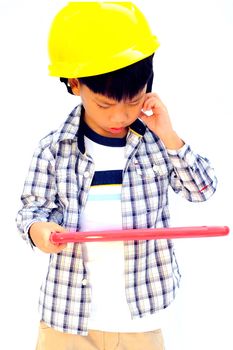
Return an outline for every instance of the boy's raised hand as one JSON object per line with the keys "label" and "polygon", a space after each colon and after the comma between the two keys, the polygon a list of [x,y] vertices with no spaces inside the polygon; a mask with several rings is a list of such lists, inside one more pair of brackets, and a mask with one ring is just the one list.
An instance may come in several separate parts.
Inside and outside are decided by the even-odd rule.
{"label": "boy's raised hand", "polygon": [[61,252],[62,250],[66,248],[67,244],[53,244],[50,240],[50,236],[52,232],[68,232],[63,227],[53,222],[36,222],[31,225],[29,232],[31,238],[33,242],[36,246],[38,248],[43,252],[52,254]]}
{"label": "boy's raised hand", "polygon": [[[182,147],[184,143],[176,133],[173,129],[171,121],[166,107],[156,93],[146,93],[142,109],[139,118],[143,120],[150,130],[156,134],[163,142],[167,149],[178,149]],[[149,116],[145,113],[150,112]]]}

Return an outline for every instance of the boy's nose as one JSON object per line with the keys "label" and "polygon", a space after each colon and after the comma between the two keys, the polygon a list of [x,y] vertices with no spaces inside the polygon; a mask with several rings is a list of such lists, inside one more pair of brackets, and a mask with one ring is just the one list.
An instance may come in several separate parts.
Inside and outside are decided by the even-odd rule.
{"label": "boy's nose", "polygon": [[113,122],[120,126],[123,126],[126,122],[128,118],[128,113],[127,109],[123,107],[124,108],[120,108],[116,109],[112,115],[112,119],[111,117],[112,122]]}

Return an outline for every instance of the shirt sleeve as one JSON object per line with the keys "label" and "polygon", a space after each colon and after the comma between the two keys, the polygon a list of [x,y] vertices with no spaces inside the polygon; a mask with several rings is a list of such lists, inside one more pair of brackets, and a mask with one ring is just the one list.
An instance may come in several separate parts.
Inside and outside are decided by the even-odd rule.
{"label": "shirt sleeve", "polygon": [[199,155],[194,153],[191,149],[189,145],[185,144],[182,148],[177,151],[175,150],[167,150],[170,160],[173,166],[173,170],[171,174],[170,183],[171,186],[176,193],[181,192],[185,198],[189,201],[194,202],[199,202],[204,201],[211,197],[215,191],[217,186],[217,180],[214,171],[209,162],[208,159],[204,158]]}
{"label": "shirt sleeve", "polygon": [[61,209],[56,198],[56,192],[57,194],[54,167],[55,161],[49,148],[44,148],[38,147],[34,154],[24,186],[23,193],[21,197],[22,207],[18,213],[16,219],[18,229],[24,239],[32,246],[32,243],[28,233],[31,225],[35,222],[43,222],[52,221],[61,224],[62,220],[62,214]]}

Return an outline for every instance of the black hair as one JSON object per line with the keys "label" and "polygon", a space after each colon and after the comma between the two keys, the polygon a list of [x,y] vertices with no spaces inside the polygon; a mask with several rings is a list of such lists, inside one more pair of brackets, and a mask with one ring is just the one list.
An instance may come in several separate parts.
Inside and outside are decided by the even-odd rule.
{"label": "black hair", "polygon": [[[107,73],[94,76],[77,78],[81,84],[85,85],[91,90],[95,93],[101,94],[119,101],[129,98],[130,99],[139,93],[144,87],[147,83],[147,92],[151,91],[153,80],[153,55],[152,55],[144,59],[133,64],[115,71]],[[68,92],[72,93],[71,87],[69,86],[67,78],[60,78],[61,81],[66,84]]]}

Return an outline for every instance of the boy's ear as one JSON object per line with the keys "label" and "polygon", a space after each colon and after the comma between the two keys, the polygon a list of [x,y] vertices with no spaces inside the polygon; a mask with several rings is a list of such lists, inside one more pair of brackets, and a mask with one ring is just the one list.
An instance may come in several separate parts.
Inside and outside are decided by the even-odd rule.
{"label": "boy's ear", "polygon": [[73,94],[79,96],[80,94],[80,84],[78,80],[79,79],[70,78],[69,77],[68,82],[72,90]]}

